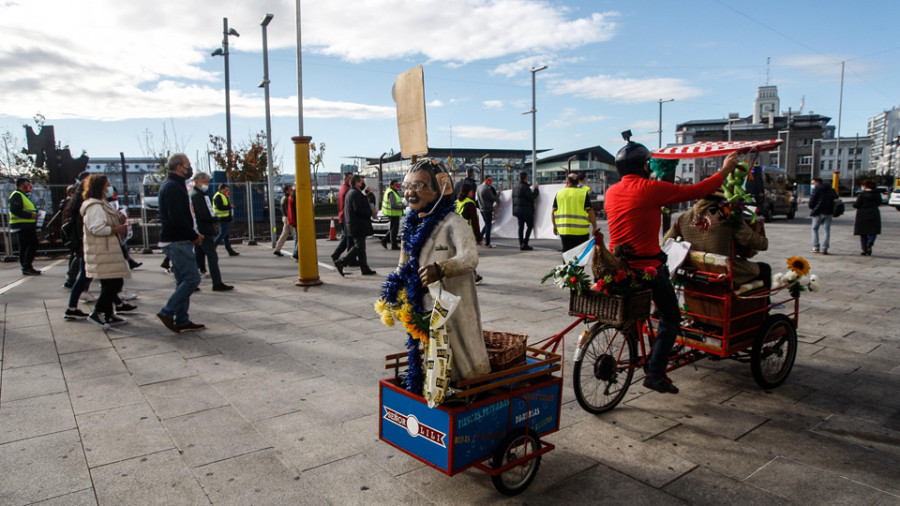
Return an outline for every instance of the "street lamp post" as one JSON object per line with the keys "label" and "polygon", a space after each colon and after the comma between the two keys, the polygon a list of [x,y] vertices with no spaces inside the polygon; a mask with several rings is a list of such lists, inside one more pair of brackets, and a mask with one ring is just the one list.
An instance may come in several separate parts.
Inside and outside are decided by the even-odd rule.
{"label": "street lamp post", "polygon": [[532,183],[537,183],[536,174],[536,107],[535,74],[540,71],[547,69],[548,65],[543,65],[539,67],[533,67],[530,69],[531,73],[532,95],[532,107],[530,111],[523,112],[523,114],[532,114],[532,156],[531,160],[532,170]]}
{"label": "street lamp post", "polygon": [[263,53],[263,80],[258,87],[264,88],[266,123],[267,161],[267,181],[270,229],[272,236],[272,248],[276,243],[276,229],[274,194],[273,167],[274,162],[272,150],[271,133],[270,98],[267,50],[267,27],[273,18],[273,14],[267,13],[261,22],[262,31]]}
{"label": "street lamp post", "polygon": [[223,19],[223,37],[222,46],[211,53],[212,56],[224,56],[225,82],[226,106],[226,131],[227,153],[230,154],[232,150],[231,128],[230,115],[230,87],[228,37],[231,36],[240,37],[239,33],[233,28],[229,29],[227,17]]}
{"label": "street lamp post", "polygon": [[659,106],[659,113],[658,134],[658,148],[661,148],[662,126],[662,104],[668,102],[674,101],[674,98],[670,99],[665,100],[661,99],[658,100]]}

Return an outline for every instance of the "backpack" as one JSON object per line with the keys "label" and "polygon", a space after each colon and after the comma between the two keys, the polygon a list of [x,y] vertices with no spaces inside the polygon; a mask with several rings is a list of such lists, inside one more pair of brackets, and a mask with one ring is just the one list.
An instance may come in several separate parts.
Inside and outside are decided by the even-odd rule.
{"label": "backpack", "polygon": [[836,198],[834,205],[832,216],[835,218],[839,217],[844,214],[845,210],[845,206],[842,200]]}

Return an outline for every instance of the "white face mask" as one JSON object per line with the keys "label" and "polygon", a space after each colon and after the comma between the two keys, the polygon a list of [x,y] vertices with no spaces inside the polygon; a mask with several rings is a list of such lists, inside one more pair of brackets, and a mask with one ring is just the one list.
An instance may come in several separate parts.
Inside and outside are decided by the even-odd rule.
{"label": "white face mask", "polygon": [[201,192],[205,192],[208,188],[208,185],[195,185]]}

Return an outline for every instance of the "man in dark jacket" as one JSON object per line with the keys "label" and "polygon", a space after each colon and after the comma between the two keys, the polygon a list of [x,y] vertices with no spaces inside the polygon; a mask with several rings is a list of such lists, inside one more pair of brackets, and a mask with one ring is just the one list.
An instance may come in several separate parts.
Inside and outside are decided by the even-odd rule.
{"label": "man in dark jacket", "polygon": [[351,189],[346,194],[344,206],[344,218],[345,225],[353,240],[353,245],[344,255],[334,261],[335,266],[341,276],[344,277],[344,268],[350,259],[357,258],[363,275],[373,275],[377,273],[367,265],[366,248],[366,237],[374,234],[371,219],[374,213],[368,201],[363,192],[365,184],[363,176],[353,175],[350,180]]}
{"label": "man in dark jacket", "polygon": [[456,184],[454,188],[454,196],[457,196],[461,192],[463,184],[469,184],[472,189],[476,189],[478,185],[474,178],[475,174],[475,169],[468,169],[466,172],[466,177],[459,180]]}
{"label": "man in dark jacket", "polygon": [[[342,236],[336,248],[331,255],[332,260],[336,262],[342,253],[352,248],[352,244],[353,240],[348,230],[345,218],[344,206],[346,199],[346,195],[351,188],[350,181],[353,175],[350,171],[344,174],[343,183],[338,191],[337,200],[338,222],[341,226]],[[351,258],[349,263],[355,263],[355,259]]]}
{"label": "man in dark jacket", "polygon": [[158,195],[160,225],[159,244],[171,262],[177,288],[157,316],[169,330],[178,333],[203,329],[204,325],[191,322],[188,313],[190,297],[199,285],[201,278],[192,247],[202,243],[204,236],[196,231],[190,200],[186,186],[186,181],[193,173],[191,164],[186,154],[178,153],[170,156],[167,162],[168,175],[160,188]]}
{"label": "man in dark jacket", "polygon": [[32,264],[37,250],[38,242],[36,223],[39,211],[29,198],[32,188],[31,181],[27,178],[21,177],[16,180],[16,188],[8,198],[10,231],[18,237],[19,247],[19,262],[23,275],[41,275],[41,271],[35,270]]}
{"label": "man in dark jacket", "polygon": [[528,172],[522,171],[519,176],[520,181],[514,189],[512,194],[513,204],[513,214],[518,220],[518,238],[520,246],[520,250],[532,250],[533,248],[527,244],[531,235],[534,225],[535,201],[538,196],[539,192],[537,183],[535,183],[533,190],[528,182]]}
{"label": "man in dark jacket", "polygon": [[[839,198],[831,187],[824,184],[822,178],[813,178],[814,187],[811,193],[808,205],[811,210],[810,214],[812,218],[812,227],[813,253],[820,253],[827,256],[830,240],[830,229],[833,215],[835,199]],[[824,229],[824,235],[820,249],[819,230],[821,225]]]}
{"label": "man in dark jacket", "polygon": [[491,176],[486,176],[482,184],[477,187],[476,194],[476,200],[484,222],[481,232],[484,239],[484,246],[490,248],[494,247],[491,243],[491,238],[493,215],[494,209],[500,202],[499,196],[496,190],[492,185],[493,180]]}
{"label": "man in dark jacket", "polygon": [[195,253],[204,255],[208,263],[208,270],[213,283],[212,291],[230,291],[234,287],[223,283],[218,263],[218,257],[213,238],[216,234],[215,225],[218,221],[213,213],[211,204],[207,194],[210,178],[208,174],[201,172],[193,174],[194,185],[190,193],[190,198],[194,213],[198,231],[203,237],[201,243],[195,247]]}

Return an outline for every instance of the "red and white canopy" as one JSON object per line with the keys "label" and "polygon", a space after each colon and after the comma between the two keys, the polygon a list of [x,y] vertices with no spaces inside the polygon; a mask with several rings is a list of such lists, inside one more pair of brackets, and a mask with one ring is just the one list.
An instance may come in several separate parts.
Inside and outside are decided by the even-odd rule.
{"label": "red and white canopy", "polygon": [[776,148],[783,143],[782,139],[759,141],[733,141],[701,142],[690,144],[663,148],[652,151],[652,157],[662,159],[684,159],[703,158],[723,156],[735,152],[744,153],[768,151]]}

